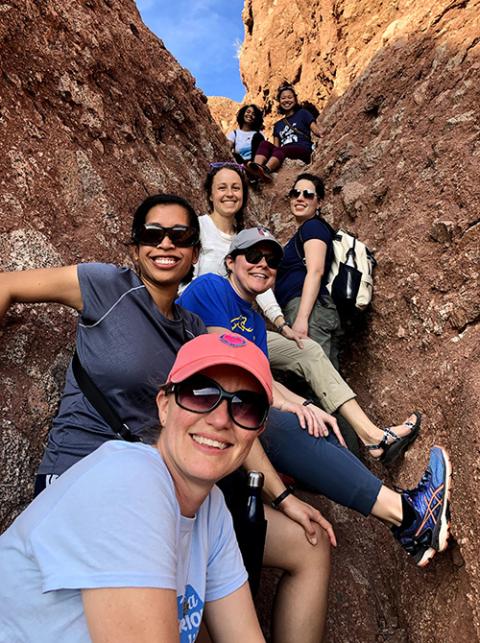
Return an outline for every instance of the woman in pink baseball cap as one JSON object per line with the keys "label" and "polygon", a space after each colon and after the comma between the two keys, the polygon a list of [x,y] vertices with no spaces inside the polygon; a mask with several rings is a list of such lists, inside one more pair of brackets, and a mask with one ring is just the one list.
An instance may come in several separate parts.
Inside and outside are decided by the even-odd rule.
{"label": "woman in pink baseball cap", "polygon": [[5,640],[66,641],[176,641],[195,641],[204,614],[213,640],[256,643],[264,642],[247,582],[247,575],[222,493],[213,484],[242,465],[264,424],[272,401],[272,379],[267,358],[254,344],[236,334],[199,335],[181,348],[165,383],[156,398],[161,430],[154,445],[112,439],[72,467],[47,489],[23,512],[0,539],[0,624]]}

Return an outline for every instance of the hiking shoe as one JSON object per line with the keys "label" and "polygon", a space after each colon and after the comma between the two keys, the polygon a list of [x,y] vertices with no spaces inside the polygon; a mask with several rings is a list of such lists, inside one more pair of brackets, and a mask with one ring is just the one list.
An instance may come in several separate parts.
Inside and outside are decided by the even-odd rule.
{"label": "hiking shoe", "polygon": [[413,519],[409,525],[392,528],[393,535],[413,558],[418,566],[422,567],[426,566],[436,553],[443,551],[447,548],[449,535],[449,504],[451,477],[451,466],[447,452],[442,447],[436,446],[431,449],[429,463],[418,485],[414,489],[401,491],[404,510],[410,508]]}
{"label": "hiking shoe", "polygon": [[263,177],[263,173],[261,170],[261,166],[253,161],[250,161],[245,164],[245,170],[248,176],[252,179],[260,179]]}
{"label": "hiking shoe", "polygon": [[273,180],[272,174],[270,169],[266,166],[259,166],[259,169],[260,177],[264,182],[271,183]]}

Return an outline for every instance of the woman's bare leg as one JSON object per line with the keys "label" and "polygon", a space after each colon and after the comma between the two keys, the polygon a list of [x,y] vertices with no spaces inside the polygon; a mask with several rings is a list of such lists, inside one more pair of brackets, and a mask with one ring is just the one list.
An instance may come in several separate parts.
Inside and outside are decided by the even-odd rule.
{"label": "woman's bare leg", "polygon": [[260,165],[264,165],[267,160],[267,158],[266,156],[257,154],[254,158],[254,162]]}
{"label": "woman's bare leg", "polygon": [[318,527],[318,543],[314,547],[307,541],[303,528],[280,512],[266,506],[266,517],[268,522],[264,561],[265,566],[278,568],[285,571],[279,585],[275,600],[272,624],[272,643],[290,643],[294,642],[311,643],[321,643],[326,618],[330,565],[330,545],[324,531]]}
{"label": "woman's bare leg", "polygon": [[402,523],[403,515],[402,501],[401,494],[392,490],[383,485],[382,486],[372,509],[371,514],[377,518],[391,525],[398,526]]}
{"label": "woman's bare leg", "polygon": [[266,164],[266,167],[272,172],[273,172],[280,168],[281,164],[280,160],[272,155]]}

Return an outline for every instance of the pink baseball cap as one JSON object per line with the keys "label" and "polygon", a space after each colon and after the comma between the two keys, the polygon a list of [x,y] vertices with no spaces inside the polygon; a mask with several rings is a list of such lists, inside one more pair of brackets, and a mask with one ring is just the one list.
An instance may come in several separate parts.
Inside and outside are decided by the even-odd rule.
{"label": "pink baseball cap", "polygon": [[244,370],[251,374],[257,380],[264,390],[271,405],[273,400],[272,391],[272,378],[269,361],[263,352],[254,344],[242,336],[231,332],[227,332],[220,335],[215,333],[200,335],[184,344],[178,352],[173,366],[168,376],[167,383],[177,383],[182,381],[202,370],[212,366],[221,365],[231,365]]}

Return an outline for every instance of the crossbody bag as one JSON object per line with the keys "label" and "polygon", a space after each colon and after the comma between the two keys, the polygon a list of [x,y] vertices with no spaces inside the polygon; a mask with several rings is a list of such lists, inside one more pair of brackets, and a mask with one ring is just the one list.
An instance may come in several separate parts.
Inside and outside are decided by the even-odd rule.
{"label": "crossbody bag", "polygon": [[72,361],[72,367],[73,373],[80,389],[90,403],[99,414],[112,429],[117,439],[121,439],[130,442],[143,442],[142,438],[134,434],[125,422],[123,422],[117,412],[110,404],[103,393],[99,389],[95,383],[87,373],[80,361],[77,351],[75,350]]}

